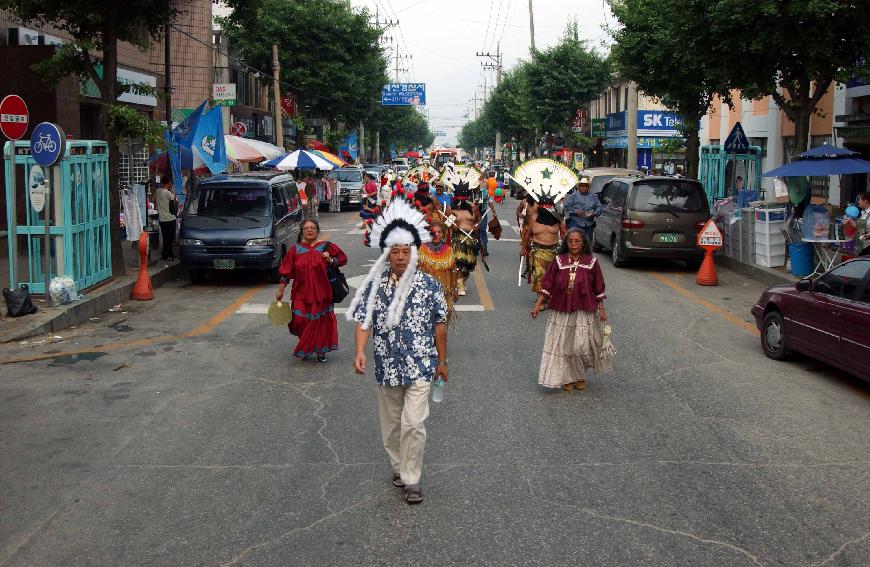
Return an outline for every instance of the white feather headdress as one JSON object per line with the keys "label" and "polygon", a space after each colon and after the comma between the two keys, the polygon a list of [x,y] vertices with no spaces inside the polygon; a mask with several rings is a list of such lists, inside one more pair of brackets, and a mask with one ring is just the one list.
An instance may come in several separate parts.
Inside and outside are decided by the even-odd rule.
{"label": "white feather headdress", "polygon": [[353,321],[353,314],[362,300],[367,287],[371,286],[366,302],[366,316],[361,328],[369,329],[372,321],[374,305],[381,276],[387,265],[391,246],[411,246],[411,254],[410,263],[398,283],[387,313],[387,327],[394,328],[400,322],[416,271],[418,260],[418,248],[421,244],[432,241],[424,215],[412,206],[402,196],[393,199],[381,215],[373,222],[370,233],[369,246],[382,248],[382,253],[358,289],[346,312],[346,316],[349,321]]}

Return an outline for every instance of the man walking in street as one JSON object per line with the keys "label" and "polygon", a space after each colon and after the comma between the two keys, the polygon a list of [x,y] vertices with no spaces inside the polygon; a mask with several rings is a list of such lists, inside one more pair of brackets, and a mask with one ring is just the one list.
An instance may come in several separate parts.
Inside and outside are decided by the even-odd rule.
{"label": "man walking in street", "polygon": [[163,242],[161,259],[171,261],[175,259],[173,251],[176,229],[176,221],[177,205],[173,209],[172,203],[177,203],[175,194],[172,191],[173,182],[171,174],[164,174],[161,179],[161,186],[157,189],[156,201],[159,223]]}
{"label": "man walking in street", "polygon": [[434,183],[436,189],[436,193],[435,198],[441,210],[446,212],[450,208],[452,203],[452,199],[451,195],[446,192],[444,184],[441,180],[436,180]]}
{"label": "man walking in street", "polygon": [[566,199],[564,206],[564,214],[566,218],[567,229],[576,228],[583,230],[590,244],[594,242],[593,232],[596,224],[596,218],[601,214],[602,210],[601,204],[597,196],[589,192],[590,187],[588,178],[583,177],[578,184],[579,191],[572,192]]}
{"label": "man walking in street", "polygon": [[366,372],[366,345],[373,334],[373,351],[382,442],[393,470],[392,485],[404,489],[404,498],[408,504],[420,504],[423,499],[420,483],[426,437],[425,421],[429,414],[428,399],[432,382],[438,380],[441,385],[448,380],[447,355],[447,323],[448,309],[441,285],[431,276],[417,270],[418,246],[431,240],[424,216],[403,198],[397,197],[372,225],[369,246],[382,248],[383,252],[359,288],[347,311],[348,320],[356,321],[354,371],[360,375]]}

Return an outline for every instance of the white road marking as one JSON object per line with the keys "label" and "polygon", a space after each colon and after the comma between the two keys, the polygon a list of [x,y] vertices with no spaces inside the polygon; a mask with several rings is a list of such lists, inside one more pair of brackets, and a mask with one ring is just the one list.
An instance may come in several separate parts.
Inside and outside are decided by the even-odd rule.
{"label": "white road marking", "polygon": [[505,238],[503,237],[499,239],[498,238],[497,242],[520,242],[521,240],[522,239],[514,238]]}
{"label": "white road marking", "polygon": [[485,311],[484,305],[474,304],[465,305],[463,304],[456,304],[454,309],[458,312],[481,312]]}
{"label": "white road marking", "polygon": [[346,235],[361,235],[365,233],[365,229],[362,229],[358,227],[355,228],[347,232],[346,231]]}
{"label": "white road marking", "polygon": [[[270,304],[252,303],[243,303],[235,313],[236,314],[268,314],[268,309]],[[333,310],[338,314],[342,314],[346,312],[348,308],[338,307]]]}

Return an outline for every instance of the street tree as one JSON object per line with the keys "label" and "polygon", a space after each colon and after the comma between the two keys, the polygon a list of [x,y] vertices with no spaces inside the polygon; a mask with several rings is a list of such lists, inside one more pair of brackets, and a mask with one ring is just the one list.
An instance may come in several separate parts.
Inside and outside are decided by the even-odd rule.
{"label": "street tree", "polygon": [[117,104],[117,97],[127,90],[138,89],[141,93],[148,89],[143,85],[120,85],[117,79],[118,53],[118,42],[126,42],[144,50],[148,49],[152,41],[160,38],[166,23],[173,20],[179,13],[173,0],[126,0],[122,2],[95,0],[0,0],[0,8],[7,9],[24,22],[35,25],[50,25],[66,32],[74,39],[57,50],[52,58],[37,66],[37,70],[50,84],[56,84],[65,77],[72,75],[90,79],[100,91],[99,134],[109,144],[110,229],[113,273],[120,276],[126,272],[120,234],[119,161],[118,138],[123,132],[141,127],[147,134],[152,130],[151,126],[137,117],[135,111]]}
{"label": "street tree", "polygon": [[374,115],[368,120],[369,128],[380,131],[380,153],[387,152],[393,144],[398,151],[404,151],[414,148],[421,147],[425,148],[431,146],[434,140],[434,134],[431,130],[427,120],[414,106],[379,106]]}
{"label": "street tree", "polygon": [[719,93],[730,104],[730,92],[719,61],[723,58],[722,47],[709,32],[708,20],[709,0],[610,0],[610,7],[620,26],[612,32],[615,43],[612,50],[612,56],[618,76],[635,82],[641,91],[660,100],[663,104],[679,113],[683,121],[681,129],[686,138],[687,174],[691,177],[697,177],[699,161],[699,130],[701,120],[708,110],[714,97]]}
{"label": "street tree", "polygon": [[282,79],[297,98],[297,107],[302,115],[320,116],[332,121],[343,120],[349,124],[368,118],[376,111],[382,87],[387,83],[386,60],[378,43],[382,31],[370,24],[368,11],[351,9],[346,3],[327,0],[258,0],[255,6],[240,7],[224,18],[218,19],[230,42],[245,62],[259,69],[271,69],[272,45],[278,45]]}
{"label": "street tree", "polygon": [[[733,87],[741,90],[744,97],[756,99],[769,95],[795,125],[795,154],[808,148],[810,118],[818,109],[819,100],[833,87],[833,81],[843,81],[859,71],[870,52],[870,2],[849,0],[714,0],[709,3],[706,34],[717,39],[720,54],[719,65],[723,66]],[[700,33],[692,33],[694,38],[701,39]]]}

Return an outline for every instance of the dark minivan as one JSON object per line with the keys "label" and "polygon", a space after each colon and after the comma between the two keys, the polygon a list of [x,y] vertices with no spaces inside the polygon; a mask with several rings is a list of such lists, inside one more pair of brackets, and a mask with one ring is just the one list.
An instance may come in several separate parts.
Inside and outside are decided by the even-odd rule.
{"label": "dark minivan", "polygon": [[199,183],[185,204],[179,236],[180,261],[189,273],[192,282],[202,281],[208,272],[223,270],[258,270],[268,274],[275,281],[278,277],[278,267],[287,249],[296,242],[303,215],[297,188],[292,175],[281,172],[252,172],[239,174],[214,176]]}
{"label": "dark minivan", "polygon": [[684,260],[695,270],[700,264],[704,253],[697,245],[697,235],[710,217],[709,205],[702,185],[697,181],[679,177],[616,177],[607,183],[599,195],[602,205],[602,212],[598,219],[594,233],[594,247],[599,250],[603,248],[610,250],[614,266],[621,267],[631,258],[650,258]]}

